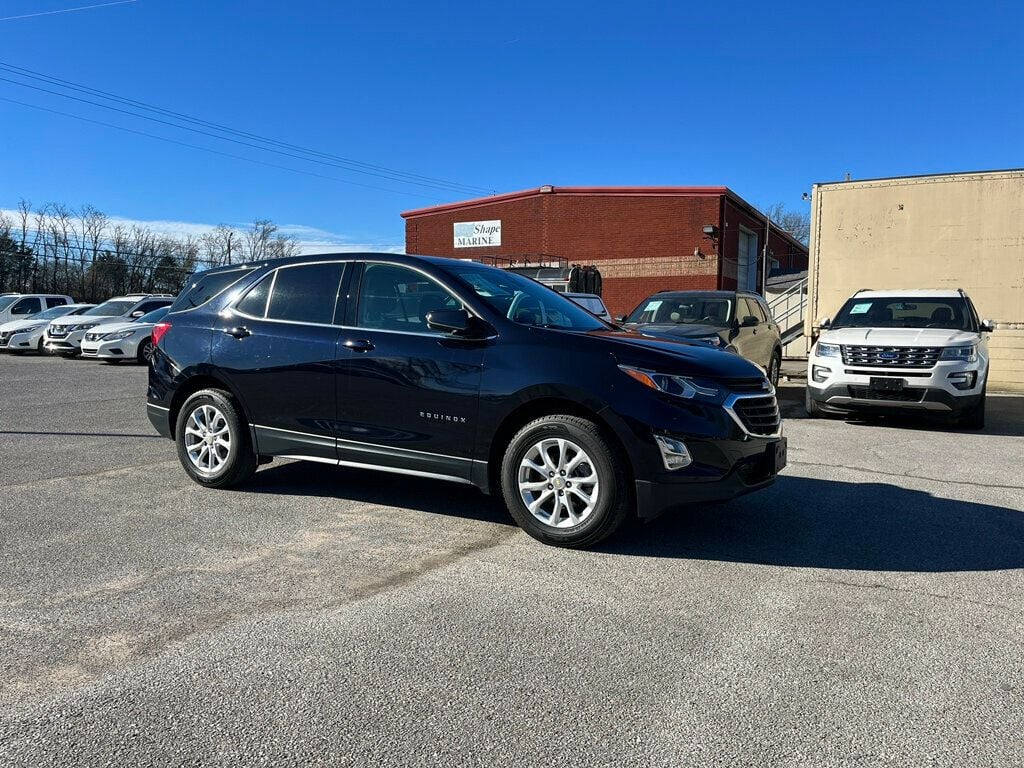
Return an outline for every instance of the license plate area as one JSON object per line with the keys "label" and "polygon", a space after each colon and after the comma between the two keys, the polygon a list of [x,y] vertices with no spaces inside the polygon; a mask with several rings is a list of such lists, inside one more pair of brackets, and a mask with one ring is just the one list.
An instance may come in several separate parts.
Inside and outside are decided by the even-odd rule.
{"label": "license plate area", "polygon": [[906,387],[906,380],[901,378],[887,377],[871,377],[869,383],[870,390],[886,392],[900,392]]}

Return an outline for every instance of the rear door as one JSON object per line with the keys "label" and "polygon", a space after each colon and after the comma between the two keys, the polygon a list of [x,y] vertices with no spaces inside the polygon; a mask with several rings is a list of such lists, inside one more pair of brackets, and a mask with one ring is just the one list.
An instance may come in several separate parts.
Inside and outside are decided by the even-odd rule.
{"label": "rear door", "polygon": [[377,465],[415,474],[441,475],[466,480],[470,477],[484,345],[478,341],[460,340],[427,327],[425,316],[432,310],[463,306],[457,295],[438,280],[411,266],[382,262],[366,262],[362,267],[340,340],[339,353],[344,361],[344,392],[338,403],[338,456],[344,463]]}
{"label": "rear door", "polygon": [[265,455],[294,455],[335,461],[335,426],[338,377],[339,294],[347,263],[338,260],[283,266],[265,275],[233,304],[230,311],[219,314],[212,341],[212,361],[238,393],[256,434],[258,453]]}

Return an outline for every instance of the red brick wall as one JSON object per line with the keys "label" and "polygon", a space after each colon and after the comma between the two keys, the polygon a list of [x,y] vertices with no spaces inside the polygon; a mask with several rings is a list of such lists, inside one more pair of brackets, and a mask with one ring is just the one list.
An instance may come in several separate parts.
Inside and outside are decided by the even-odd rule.
{"label": "red brick wall", "polygon": [[[742,227],[756,234],[759,264],[757,279],[758,291],[763,293],[763,283],[760,259],[764,243],[765,229],[765,221],[762,216],[753,214],[727,198],[725,205],[725,221],[722,228],[722,271],[720,284],[722,288],[734,290],[737,286],[736,279],[736,267],[738,255],[739,232]],[[808,269],[808,253],[806,247],[797,245],[773,226],[770,231],[768,246],[769,250],[769,257],[778,260],[780,269]]]}
{"label": "red brick wall", "polygon": [[[406,219],[406,249],[408,253],[465,258],[499,256],[507,259],[549,257],[564,257],[569,263],[596,264],[604,277],[603,298],[613,315],[627,313],[648,296],[659,290],[682,289],[715,289],[721,285],[721,271],[715,243],[703,234],[704,225],[720,226],[721,194],[627,194],[555,192],[456,209],[416,215]],[[502,220],[502,246],[493,248],[453,248],[453,223],[492,219]],[[738,225],[749,218],[736,208],[724,237],[726,252],[735,259]],[[754,231],[763,226],[752,220],[744,224]],[[785,252],[772,242],[776,253]]]}

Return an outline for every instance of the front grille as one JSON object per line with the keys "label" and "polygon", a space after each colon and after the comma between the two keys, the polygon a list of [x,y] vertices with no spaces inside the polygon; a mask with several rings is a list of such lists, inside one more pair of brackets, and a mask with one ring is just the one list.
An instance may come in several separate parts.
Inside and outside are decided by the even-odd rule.
{"label": "front grille", "polygon": [[759,377],[748,377],[744,378],[727,378],[718,380],[725,388],[734,393],[755,393],[767,391],[766,383],[766,379]]}
{"label": "front grille", "polygon": [[748,397],[738,398],[733,405],[733,411],[748,432],[759,435],[771,435],[777,432],[781,421],[780,412],[774,394],[757,397]]}
{"label": "front grille", "polygon": [[83,357],[92,356],[97,356],[99,351],[95,349],[89,350],[82,348],[80,353]]}
{"label": "front grille", "polygon": [[5,345],[9,342],[10,338],[14,333],[14,331],[9,331],[5,332],[0,332],[0,345]]}
{"label": "front grille", "polygon": [[849,393],[851,397],[859,399],[894,402],[921,402],[925,390],[908,389],[892,391],[882,390],[874,390],[865,386],[848,386]]}
{"label": "front grille", "polygon": [[843,364],[879,367],[922,368],[930,368],[935,366],[943,348],[927,347],[893,347],[841,345]]}
{"label": "front grille", "polygon": [[66,327],[62,326],[51,326],[48,331],[47,335],[51,338],[62,338],[68,335]]}

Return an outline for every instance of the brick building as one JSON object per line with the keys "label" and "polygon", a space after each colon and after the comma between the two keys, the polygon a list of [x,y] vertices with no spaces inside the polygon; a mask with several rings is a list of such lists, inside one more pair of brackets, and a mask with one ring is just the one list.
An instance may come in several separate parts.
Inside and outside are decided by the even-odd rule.
{"label": "brick building", "polygon": [[[664,289],[762,289],[762,251],[766,227],[765,216],[726,187],[544,187],[404,212],[407,253],[483,260],[514,261],[531,265],[562,258],[570,264],[593,264],[600,269],[604,283],[603,297],[613,315],[629,312],[648,295]],[[807,269],[808,252],[806,246],[772,226],[767,246],[772,270],[795,271]]]}

